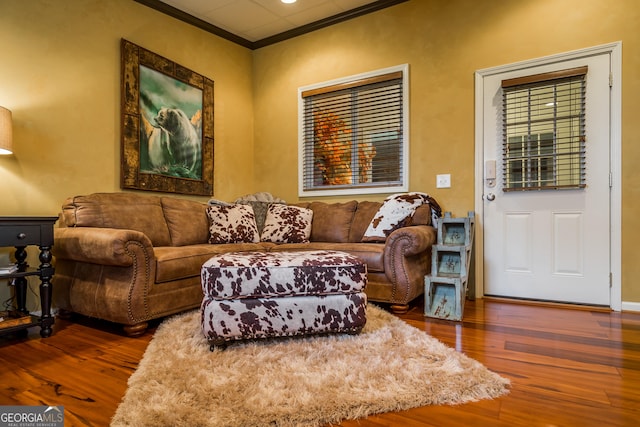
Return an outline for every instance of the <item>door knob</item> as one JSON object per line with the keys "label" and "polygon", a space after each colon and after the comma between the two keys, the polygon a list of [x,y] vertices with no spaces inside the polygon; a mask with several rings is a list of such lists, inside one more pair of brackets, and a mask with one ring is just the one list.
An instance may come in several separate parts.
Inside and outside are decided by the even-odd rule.
{"label": "door knob", "polygon": [[495,194],[491,193],[489,193],[486,195],[486,199],[489,201],[491,201],[495,200]]}

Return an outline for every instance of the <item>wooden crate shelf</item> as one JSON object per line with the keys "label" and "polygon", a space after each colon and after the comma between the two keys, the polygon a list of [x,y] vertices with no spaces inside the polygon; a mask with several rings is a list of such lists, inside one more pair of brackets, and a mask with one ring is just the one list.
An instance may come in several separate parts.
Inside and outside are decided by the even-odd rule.
{"label": "wooden crate shelf", "polygon": [[462,320],[467,289],[467,277],[458,278],[446,277],[435,277],[425,276],[425,315],[429,317],[458,321]]}
{"label": "wooden crate shelf", "polygon": [[425,316],[451,320],[462,320],[464,305],[466,298],[475,222],[474,212],[470,211],[467,217],[453,218],[450,212],[446,212],[444,217],[438,219],[438,243],[432,247],[432,268],[431,275],[425,277]]}
{"label": "wooden crate shelf", "polygon": [[445,212],[444,216],[438,220],[438,244],[442,245],[471,246],[473,242],[474,229],[475,223],[475,214],[473,211],[469,211],[467,217],[453,218],[450,212]]}
{"label": "wooden crate shelf", "polygon": [[434,245],[432,248],[432,276],[443,277],[464,277],[468,276],[468,272],[471,252],[471,246],[460,246]]}

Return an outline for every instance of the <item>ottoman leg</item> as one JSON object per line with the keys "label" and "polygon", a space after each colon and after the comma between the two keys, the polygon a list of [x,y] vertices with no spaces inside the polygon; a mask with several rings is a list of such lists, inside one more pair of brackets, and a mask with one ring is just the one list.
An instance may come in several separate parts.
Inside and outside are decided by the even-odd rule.
{"label": "ottoman leg", "polygon": [[346,331],[347,334],[350,335],[356,335],[360,334],[363,328],[364,327],[358,327],[360,328],[351,329]]}
{"label": "ottoman leg", "polygon": [[212,352],[217,348],[223,351],[225,350],[227,346],[227,342],[223,340],[209,340],[210,350]]}

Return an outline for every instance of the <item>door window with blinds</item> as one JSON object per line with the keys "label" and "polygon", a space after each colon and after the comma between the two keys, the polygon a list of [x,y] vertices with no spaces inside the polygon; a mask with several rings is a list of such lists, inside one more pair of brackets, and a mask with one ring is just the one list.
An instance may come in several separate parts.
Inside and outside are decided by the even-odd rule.
{"label": "door window with blinds", "polygon": [[404,65],[299,88],[299,196],[362,194],[403,191],[407,191],[408,161],[408,65]]}
{"label": "door window with blinds", "polygon": [[502,81],[503,97],[503,134],[502,155],[503,191],[547,190],[584,188],[586,184],[585,175],[585,149],[586,145],[585,130],[585,100],[587,67],[578,68],[506,80]]}

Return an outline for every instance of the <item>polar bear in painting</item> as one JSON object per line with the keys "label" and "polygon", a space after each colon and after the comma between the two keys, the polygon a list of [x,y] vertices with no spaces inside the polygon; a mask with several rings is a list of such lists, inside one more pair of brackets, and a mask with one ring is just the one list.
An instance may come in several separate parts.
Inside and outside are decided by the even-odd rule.
{"label": "polar bear in painting", "polygon": [[169,134],[169,139],[168,150],[171,157],[173,165],[184,167],[191,172],[199,172],[195,170],[200,161],[202,143],[193,125],[185,113],[181,109],[167,108],[161,108],[154,120],[157,125]]}

